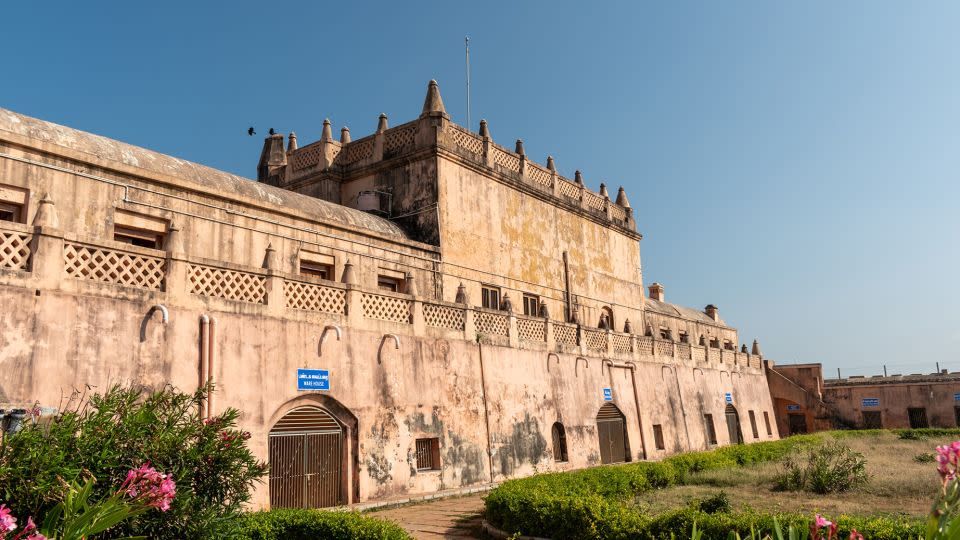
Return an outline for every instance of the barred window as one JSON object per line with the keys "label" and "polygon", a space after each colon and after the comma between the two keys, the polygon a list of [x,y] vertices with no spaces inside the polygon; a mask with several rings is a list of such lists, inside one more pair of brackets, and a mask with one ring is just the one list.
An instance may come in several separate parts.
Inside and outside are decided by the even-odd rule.
{"label": "barred window", "polygon": [[418,471],[431,470],[440,470],[439,438],[424,438],[422,439],[416,439],[416,458]]}
{"label": "barred window", "polygon": [[484,285],[482,288],[482,306],[483,308],[500,310],[500,289],[496,287]]}

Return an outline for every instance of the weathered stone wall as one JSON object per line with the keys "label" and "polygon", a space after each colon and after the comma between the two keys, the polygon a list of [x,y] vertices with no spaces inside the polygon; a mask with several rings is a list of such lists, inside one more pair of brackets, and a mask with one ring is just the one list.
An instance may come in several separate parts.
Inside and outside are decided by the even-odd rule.
{"label": "weathered stone wall", "polygon": [[[959,427],[957,411],[960,404],[955,395],[960,393],[960,378],[940,382],[903,382],[899,384],[893,384],[826,386],[824,390],[824,399],[835,411],[839,419],[851,426],[863,427],[863,411],[880,411],[883,428],[911,428],[907,408],[917,408],[924,409],[929,427]],[[863,406],[864,398],[874,398],[879,400],[879,406]]]}

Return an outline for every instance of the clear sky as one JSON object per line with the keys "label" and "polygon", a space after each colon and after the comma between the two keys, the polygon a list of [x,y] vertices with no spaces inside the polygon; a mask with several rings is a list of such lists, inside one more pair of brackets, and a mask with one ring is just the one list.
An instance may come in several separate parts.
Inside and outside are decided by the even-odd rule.
{"label": "clear sky", "polygon": [[[644,280],[664,283],[667,300],[699,308],[713,302],[746,343],[759,336],[765,355],[780,362],[823,362],[827,374],[880,373],[886,363],[891,373],[932,372],[936,365],[960,371],[960,291],[955,280],[960,264],[960,151],[960,4],[953,2],[567,2],[180,2],[20,2],[4,5],[0,106],[252,177],[267,128],[297,132],[301,145],[319,138],[323,117],[350,128],[355,138],[374,131],[379,112],[386,112],[394,125],[418,116],[428,79],[438,79],[447,110],[458,123],[466,123],[463,37],[472,38],[472,120],[487,119],[494,139],[506,146],[523,137],[527,154],[542,163],[552,153],[562,174],[582,169],[589,187],[625,185],[642,234]],[[251,124],[259,130],[255,138],[244,133]]]}

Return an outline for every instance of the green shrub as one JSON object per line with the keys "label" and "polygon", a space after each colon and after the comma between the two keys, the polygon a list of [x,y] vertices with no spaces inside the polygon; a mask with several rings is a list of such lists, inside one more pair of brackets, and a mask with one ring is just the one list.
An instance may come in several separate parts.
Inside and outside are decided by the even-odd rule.
{"label": "green shrub", "polygon": [[254,540],[409,540],[412,538],[401,528],[393,523],[353,512],[335,512],[307,509],[277,509],[269,511],[250,513],[243,517],[239,537]]}
{"label": "green shrub", "polygon": [[900,439],[907,440],[925,440],[933,438],[946,438],[960,436],[960,428],[918,428],[916,429],[902,429],[894,430],[898,435]]}
{"label": "green shrub", "polygon": [[176,483],[177,494],[168,513],[148,512],[121,523],[109,531],[111,537],[128,536],[189,539],[229,536],[238,524],[252,487],[266,472],[266,465],[257,461],[245,444],[249,434],[236,430],[237,410],[228,409],[210,422],[201,422],[198,405],[205,396],[206,389],[187,395],[169,387],[153,392],[115,386],[102,395],[94,395],[46,422],[26,424],[21,431],[5,438],[0,448],[0,498],[19,516],[31,516],[38,522],[67,495],[70,483],[82,484],[87,477],[97,479],[91,496],[94,501],[106,497],[121,485],[128,471],[146,462],[170,475]]}
{"label": "green shrub", "polygon": [[933,463],[936,459],[936,455],[932,452],[925,452],[914,456],[913,461],[919,463]]}
{"label": "green shrub", "polygon": [[721,490],[721,491],[705,499],[698,501],[695,508],[702,512],[709,514],[722,513],[731,513],[732,508],[729,497],[726,492]]}
{"label": "green shrub", "polygon": [[[642,538],[653,540],[671,540],[675,538],[689,538],[695,523],[704,540],[726,540],[731,533],[749,538],[752,530],[760,532],[763,539],[774,531],[774,519],[784,531],[793,526],[797,531],[806,532],[812,521],[810,516],[788,513],[764,513],[748,512],[732,514],[708,514],[692,509],[683,509],[658,515],[649,522]],[[833,520],[838,524],[837,538],[848,539],[851,529],[856,529],[868,540],[900,540],[923,537],[923,523],[919,521],[888,517],[861,518],[842,515]]]}
{"label": "green shrub", "polygon": [[792,491],[807,490],[821,494],[846,491],[867,481],[866,461],[863,455],[836,441],[831,441],[818,446],[799,449],[783,459],[784,470],[775,480],[775,489]]}

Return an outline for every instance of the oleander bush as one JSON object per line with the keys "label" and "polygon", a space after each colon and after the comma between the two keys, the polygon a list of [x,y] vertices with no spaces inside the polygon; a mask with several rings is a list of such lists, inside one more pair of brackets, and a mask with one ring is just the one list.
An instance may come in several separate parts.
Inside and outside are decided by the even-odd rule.
{"label": "oleander bush", "polygon": [[253,540],[313,540],[318,539],[333,540],[411,540],[410,536],[402,529],[393,523],[353,512],[335,512],[307,509],[277,509],[269,511],[250,513],[244,517],[239,537]]}
{"label": "oleander bush", "polygon": [[210,389],[206,388],[189,395],[168,387],[154,391],[133,387],[114,386],[102,394],[76,400],[61,413],[42,422],[28,421],[20,431],[5,438],[0,446],[0,499],[15,516],[31,516],[38,523],[71,494],[73,487],[94,480],[88,497],[94,501],[106,499],[124,482],[129,471],[144,463],[168,473],[178,490],[167,513],[146,512],[119,523],[107,531],[108,537],[136,536],[185,539],[228,537],[235,532],[243,516],[242,507],[250,500],[251,489],[266,473],[266,465],[258,461],[245,444],[250,435],[237,429],[238,410],[229,409],[207,422],[200,418],[199,405]]}

